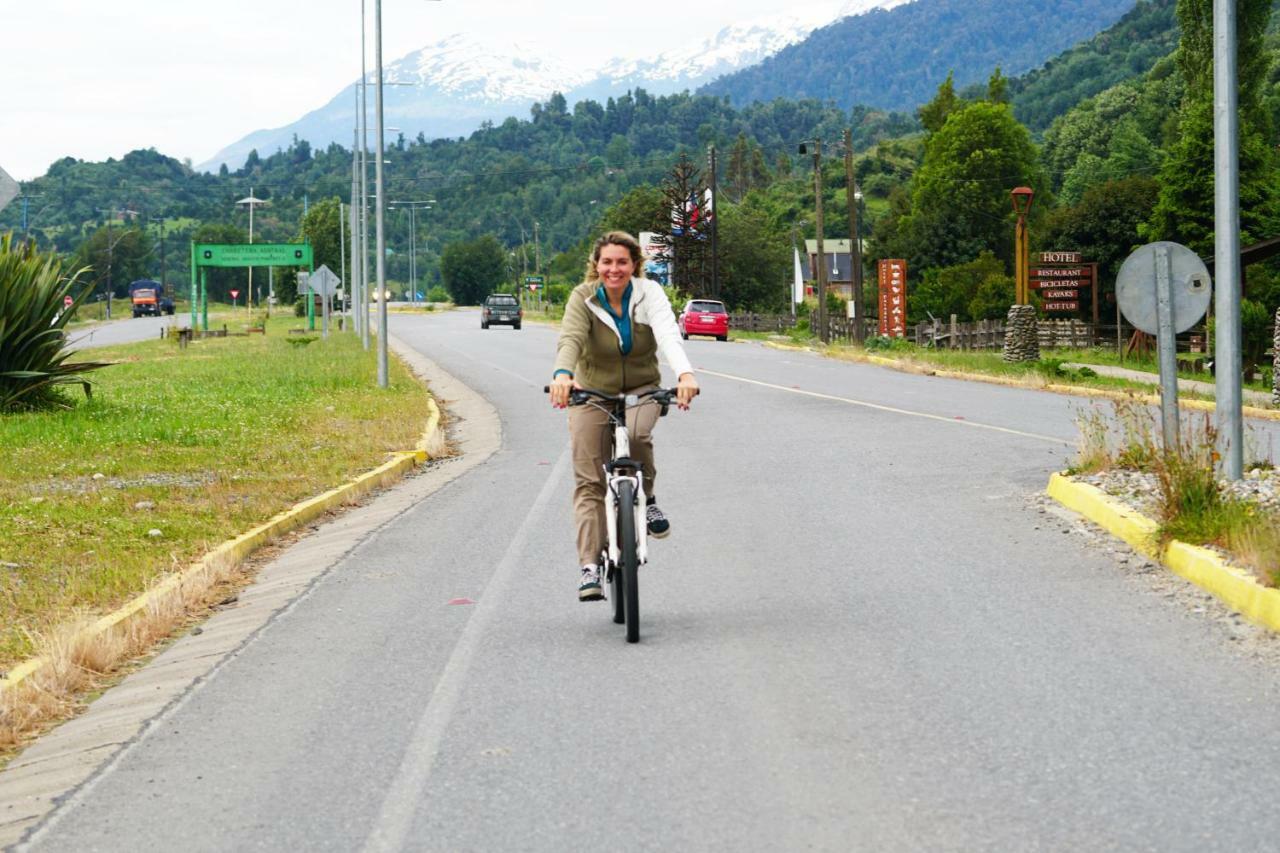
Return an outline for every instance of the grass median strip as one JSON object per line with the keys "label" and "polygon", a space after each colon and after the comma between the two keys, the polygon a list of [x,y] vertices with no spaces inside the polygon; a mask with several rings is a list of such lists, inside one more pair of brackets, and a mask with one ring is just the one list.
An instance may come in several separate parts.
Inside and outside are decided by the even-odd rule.
{"label": "grass median strip", "polygon": [[297,320],[273,320],[266,335],[206,339],[181,350],[167,340],[92,351],[92,358],[118,363],[97,373],[94,398],[67,411],[14,415],[0,419],[0,442],[8,451],[0,461],[0,671],[40,651],[41,638],[53,637],[61,627],[122,605],[169,571],[189,565],[212,548],[301,501],[332,488],[387,461],[389,453],[417,446],[429,415],[429,397],[402,366],[393,360],[389,390],[376,389],[374,353],[364,351],[354,336],[339,334],[300,345],[284,334]]}

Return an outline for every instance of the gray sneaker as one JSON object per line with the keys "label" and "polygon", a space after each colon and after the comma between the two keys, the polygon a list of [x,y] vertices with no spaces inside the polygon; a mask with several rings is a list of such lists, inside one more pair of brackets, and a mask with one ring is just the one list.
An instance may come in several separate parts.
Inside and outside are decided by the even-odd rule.
{"label": "gray sneaker", "polygon": [[670,533],[670,526],[669,522],[663,513],[656,505],[656,503],[650,502],[646,508],[646,516],[647,530],[649,535],[655,538],[664,538]]}
{"label": "gray sneaker", "polygon": [[601,573],[599,567],[595,565],[582,566],[580,583],[578,591],[580,602],[603,600],[604,596],[601,583]]}

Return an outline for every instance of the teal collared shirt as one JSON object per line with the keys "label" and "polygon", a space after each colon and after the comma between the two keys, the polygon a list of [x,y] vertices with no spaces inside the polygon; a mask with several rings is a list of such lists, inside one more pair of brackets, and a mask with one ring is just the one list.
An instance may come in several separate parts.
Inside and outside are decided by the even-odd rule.
{"label": "teal collared shirt", "polygon": [[629,304],[632,293],[632,284],[629,282],[623,295],[621,315],[615,314],[607,298],[604,285],[600,284],[597,289],[596,295],[599,302],[608,314],[615,320],[621,339],[621,353],[626,356],[630,353],[633,343],[629,309]]}

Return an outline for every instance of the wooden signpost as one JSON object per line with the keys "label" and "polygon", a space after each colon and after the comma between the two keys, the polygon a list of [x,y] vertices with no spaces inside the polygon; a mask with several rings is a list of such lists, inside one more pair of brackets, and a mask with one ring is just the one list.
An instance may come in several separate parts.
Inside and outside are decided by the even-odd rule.
{"label": "wooden signpost", "polygon": [[1039,252],[1038,264],[1030,269],[1031,287],[1039,291],[1045,312],[1077,312],[1080,306],[1079,297],[1082,290],[1087,288],[1091,292],[1093,323],[1099,323],[1098,285],[1097,264],[1083,261],[1080,252]]}

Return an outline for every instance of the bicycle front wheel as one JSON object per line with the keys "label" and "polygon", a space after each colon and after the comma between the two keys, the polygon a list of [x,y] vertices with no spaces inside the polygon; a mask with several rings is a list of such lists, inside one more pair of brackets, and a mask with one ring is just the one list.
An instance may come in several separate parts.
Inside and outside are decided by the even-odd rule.
{"label": "bicycle front wheel", "polygon": [[628,481],[618,483],[618,504],[617,531],[619,539],[620,565],[614,569],[621,572],[623,605],[627,642],[634,643],[639,641],[638,567],[637,539],[635,525],[635,499],[634,484]]}

